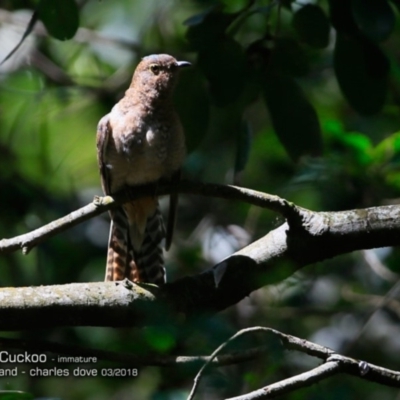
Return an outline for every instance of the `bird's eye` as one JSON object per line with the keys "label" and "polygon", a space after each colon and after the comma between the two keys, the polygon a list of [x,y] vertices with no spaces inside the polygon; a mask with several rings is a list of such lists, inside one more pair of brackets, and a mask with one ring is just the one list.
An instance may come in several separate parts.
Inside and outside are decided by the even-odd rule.
{"label": "bird's eye", "polygon": [[160,68],[158,64],[151,64],[150,67],[151,72],[156,75],[158,75],[160,71]]}

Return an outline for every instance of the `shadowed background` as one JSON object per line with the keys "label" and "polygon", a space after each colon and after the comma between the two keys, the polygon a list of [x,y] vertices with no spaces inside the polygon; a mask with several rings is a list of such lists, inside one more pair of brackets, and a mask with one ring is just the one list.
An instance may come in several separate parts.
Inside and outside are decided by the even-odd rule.
{"label": "shadowed background", "polygon": [[[193,67],[182,72],[175,100],[185,128],[188,150],[183,175],[187,178],[228,184],[232,183],[278,195],[312,210],[344,210],[398,202],[400,184],[399,33],[398,1],[371,1],[367,8],[363,0],[304,2],[282,1],[281,8],[271,1],[162,1],[149,0],[79,1],[65,0],[60,10],[49,1],[1,0],[0,5],[0,60],[18,44],[38,3],[39,21],[16,53],[0,67],[0,238],[21,234],[45,224],[91,201],[101,190],[96,158],[95,137],[97,123],[122,96],[141,57],[154,53],[166,53],[193,63]],[[180,354],[210,354],[218,344],[240,328],[262,324],[328,346],[342,353],[399,370],[400,329],[397,285],[400,256],[399,249],[382,249],[351,254],[309,267],[277,286],[260,289],[233,308],[208,318],[198,318],[183,331],[165,322],[164,327],[134,331],[96,328],[59,329],[2,335],[9,337],[37,338],[139,354],[153,351]],[[174,242],[165,259],[169,281],[204,270],[284,222],[278,215],[243,203],[181,195]],[[19,253],[0,257],[0,281],[2,286],[44,285],[103,280],[110,219],[106,214],[65,232],[33,249],[27,257]],[[140,368],[137,379],[87,378],[0,378],[0,390],[25,390],[38,397],[116,399],[134,398],[185,399],[197,368]],[[198,398],[213,399],[239,394],[297,373],[317,362],[296,353],[283,353],[274,341],[266,358],[240,365],[211,370],[202,384]],[[396,399],[395,390],[340,376],[285,397],[289,399]],[[237,341],[235,351],[265,342],[263,335],[257,335]],[[394,298],[367,320],[390,288]],[[98,362],[94,367],[122,365]],[[161,201],[164,212],[168,202]]]}

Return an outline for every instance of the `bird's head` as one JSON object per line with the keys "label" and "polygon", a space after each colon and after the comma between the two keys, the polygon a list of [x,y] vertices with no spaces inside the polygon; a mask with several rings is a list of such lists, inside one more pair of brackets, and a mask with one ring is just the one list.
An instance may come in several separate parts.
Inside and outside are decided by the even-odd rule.
{"label": "bird's head", "polygon": [[192,65],[186,61],[178,61],[172,56],[165,54],[145,56],[138,65],[134,73],[130,88],[137,90],[151,97],[165,97],[171,94],[176,83],[179,74],[179,70],[183,67]]}

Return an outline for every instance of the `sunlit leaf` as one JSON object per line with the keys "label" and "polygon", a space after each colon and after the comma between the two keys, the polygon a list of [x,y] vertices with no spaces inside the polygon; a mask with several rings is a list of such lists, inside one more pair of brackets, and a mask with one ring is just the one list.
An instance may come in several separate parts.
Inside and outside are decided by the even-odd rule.
{"label": "sunlit leaf", "polygon": [[350,132],[346,131],[341,123],[337,120],[326,120],[324,123],[324,131],[327,132],[333,148],[352,154],[352,158],[356,160],[358,165],[365,165],[370,163],[373,158],[372,154],[373,150],[372,141],[366,134],[359,132]]}
{"label": "sunlit leaf", "polygon": [[374,148],[373,152],[374,162],[376,163],[393,162],[400,165],[399,155],[400,157],[400,132],[396,132],[383,140]]}
{"label": "sunlit leaf", "polygon": [[145,337],[147,342],[156,350],[160,352],[165,352],[171,349],[175,345],[176,341],[174,336],[172,332],[167,329],[148,327],[145,332]]}
{"label": "sunlit leaf", "polygon": [[[49,188],[55,191],[69,191],[73,188],[84,187],[98,181],[98,173],[95,161],[95,152],[84,150],[93,148],[94,144],[92,135],[101,114],[99,104],[91,98],[78,91],[66,90],[51,90],[43,91],[43,80],[40,74],[36,72],[28,74],[21,72],[11,76],[7,83],[15,90],[0,90],[0,108],[8,110],[3,119],[3,128],[0,134],[0,141],[7,144],[17,158],[16,169],[21,176],[38,185]],[[64,97],[58,94],[64,92]],[[75,118],[78,113],[81,118]]]}
{"label": "sunlit leaf", "polygon": [[355,132],[349,132],[341,136],[341,140],[342,144],[350,150],[359,164],[365,165],[370,163],[372,159],[371,155],[372,149],[372,144],[370,139],[365,135],[361,133]]}
{"label": "sunlit leaf", "polygon": [[29,393],[21,391],[3,390],[5,391],[0,391],[0,400],[32,400],[36,397],[35,396]]}

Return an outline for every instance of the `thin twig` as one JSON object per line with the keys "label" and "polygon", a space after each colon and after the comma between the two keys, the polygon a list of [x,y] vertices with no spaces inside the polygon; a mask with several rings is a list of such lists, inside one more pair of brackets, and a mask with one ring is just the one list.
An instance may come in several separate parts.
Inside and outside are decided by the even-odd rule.
{"label": "thin twig", "polygon": [[20,40],[17,44],[6,56],[0,63],[0,67],[2,65],[14,55],[24,42],[25,40],[30,34],[33,30],[35,26],[38,21],[38,12],[34,11],[30,19]]}
{"label": "thin twig", "polygon": [[[96,31],[81,27],[80,26],[72,40],[78,43],[98,43],[104,46],[109,45],[121,47],[139,53],[142,51],[141,45],[139,43],[120,38],[114,38],[100,33]],[[18,14],[18,15],[13,12],[8,11],[4,9],[0,9],[0,22],[11,24],[25,28],[30,23],[31,16]],[[48,34],[42,22],[37,21],[33,29],[33,34],[43,37],[47,37]]]}
{"label": "thin twig", "polygon": [[108,197],[100,198],[89,204],[67,215],[28,233],[9,239],[4,239],[0,240],[0,254],[5,254],[10,253],[19,249],[22,249],[23,253],[27,254],[34,246],[55,235],[108,210],[115,206],[115,202],[112,198],[107,196]]}
{"label": "thin twig", "polygon": [[157,194],[162,195],[169,194],[173,192],[196,194],[211,197],[216,197],[235,200],[239,200],[278,212],[289,218],[295,219],[302,209],[277,196],[235,186],[185,181],[181,181],[179,185],[161,184],[156,185],[152,184],[134,187],[121,193],[116,194],[113,199],[109,196],[102,198],[98,197],[91,203],[67,215],[37,229],[28,233],[9,239],[4,239],[0,240],[0,254],[6,254],[21,249],[25,255],[35,246],[44,240],[87,220],[131,199],[154,195],[154,191],[157,190]]}
{"label": "thin twig", "polygon": [[200,382],[202,376],[206,369],[211,363],[218,354],[221,351],[230,343],[234,340],[242,335],[250,332],[263,331],[266,329],[269,330],[268,328],[256,327],[247,328],[240,331],[235,334],[226,341],[219,346],[211,355],[209,359],[201,368],[197,374],[194,380],[194,384],[190,393],[187,400],[192,400],[194,396]]}
{"label": "thin twig", "polygon": [[239,331],[218,347],[211,355],[209,359],[202,367],[199,371],[194,380],[194,384],[187,400],[192,400],[198,387],[202,376],[207,368],[218,354],[230,343],[244,334],[256,332],[262,332],[271,333],[279,337],[288,349],[294,349],[305,352],[310,355],[322,358],[325,358],[329,355],[334,353],[333,351],[324,347],[308,341],[284,334],[274,329],[266,327],[251,327]]}
{"label": "thin twig", "polygon": [[[178,366],[208,362],[211,357],[202,355],[192,356],[170,356],[166,355],[160,356],[153,356],[149,355],[143,356],[138,356],[134,354],[116,352],[99,349],[94,349],[80,346],[76,346],[46,341],[29,340],[25,340],[9,338],[0,338],[0,347],[7,349],[11,348],[16,349],[21,349],[32,352],[46,352],[73,357],[94,357],[98,360],[117,362],[124,365],[129,365],[134,367],[143,366],[158,366],[162,367],[173,366]],[[222,366],[235,364],[254,359],[266,352],[267,348],[265,345],[242,351],[236,351],[222,355],[211,361],[213,366]]]}
{"label": "thin twig", "polygon": [[393,387],[400,388],[400,372],[394,371],[361,361],[337,354],[333,354],[327,358],[325,363],[309,371],[267,386],[252,392],[225,400],[252,400],[269,399],[277,397],[300,388],[304,388],[335,374],[341,373],[345,373],[370,381]]}
{"label": "thin twig", "polygon": [[326,347],[289,335],[283,333],[271,328],[265,327],[252,327],[241,330],[219,346],[211,355],[209,359],[202,367],[199,371],[194,380],[194,384],[187,400],[192,400],[199,385],[202,376],[207,368],[220,351],[222,351],[227,345],[240,336],[244,334],[256,332],[264,332],[272,334],[280,339],[285,349],[290,350],[295,350],[321,359],[325,361],[323,365],[306,372],[270,385],[245,395],[229,399],[227,400],[251,400],[276,397],[302,387],[310,386],[310,385],[336,373],[345,373],[389,386],[396,387],[400,387],[400,372],[391,370],[338,354]]}
{"label": "thin twig", "polygon": [[330,361],[319,366],[309,371],[270,385],[247,394],[227,399],[225,400],[254,400],[274,398],[293,391],[299,388],[303,388],[309,386],[335,374],[340,373],[340,364],[334,361]]}

